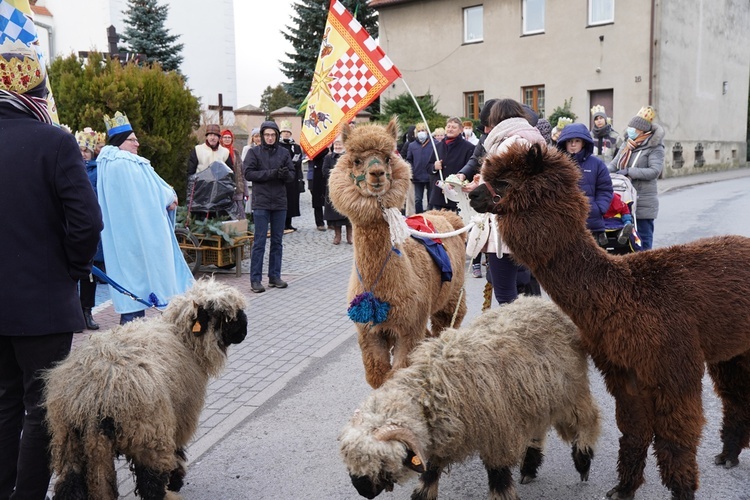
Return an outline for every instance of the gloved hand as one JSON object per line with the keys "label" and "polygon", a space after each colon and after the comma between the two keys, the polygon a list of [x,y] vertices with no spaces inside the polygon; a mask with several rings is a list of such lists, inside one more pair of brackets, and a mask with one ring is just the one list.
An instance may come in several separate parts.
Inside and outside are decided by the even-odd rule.
{"label": "gloved hand", "polygon": [[628,174],[628,168],[623,168],[625,169],[618,170],[616,173],[620,175],[627,176]]}
{"label": "gloved hand", "polygon": [[632,224],[632,216],[629,214],[625,214],[623,215],[622,216],[622,220],[623,224]]}
{"label": "gloved hand", "polygon": [[286,179],[288,175],[288,168],[285,166],[283,166],[278,168],[277,173],[277,177],[282,180],[286,180]]}

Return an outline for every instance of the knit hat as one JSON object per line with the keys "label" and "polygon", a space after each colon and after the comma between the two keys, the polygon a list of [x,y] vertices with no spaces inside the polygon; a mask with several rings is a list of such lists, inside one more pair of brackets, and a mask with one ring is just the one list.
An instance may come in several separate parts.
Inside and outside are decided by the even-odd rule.
{"label": "knit hat", "polygon": [[213,134],[218,136],[222,135],[221,134],[220,128],[218,124],[210,124],[206,125],[206,130],[205,135],[208,136],[209,134]]}
{"label": "knit hat", "polygon": [[548,120],[544,118],[540,118],[537,123],[536,127],[544,138],[547,143],[551,143],[551,132],[552,126]]}
{"label": "knit hat", "polygon": [[591,114],[594,121],[597,117],[602,116],[606,121],[607,117],[604,106],[600,105],[596,105],[591,108]]}
{"label": "knit hat", "polygon": [[282,122],[281,120],[279,131],[282,132],[292,132],[292,125],[290,121],[288,120],[283,120]]}
{"label": "knit hat", "polygon": [[649,106],[646,106],[641,108],[636,116],[629,121],[628,126],[646,132],[652,130],[652,122],[655,117],[655,112],[653,108]]}
{"label": "knit hat", "polygon": [[253,128],[250,135],[251,137],[260,134],[260,128],[258,127],[254,127],[256,128]]}

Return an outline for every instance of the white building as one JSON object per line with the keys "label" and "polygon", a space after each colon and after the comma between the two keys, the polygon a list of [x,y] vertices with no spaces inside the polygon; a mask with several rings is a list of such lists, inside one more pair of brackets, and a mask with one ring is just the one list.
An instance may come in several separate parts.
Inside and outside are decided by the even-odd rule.
{"label": "white building", "polygon": [[[158,5],[169,5],[168,15],[165,26],[172,35],[179,35],[178,43],[183,43],[181,71],[187,78],[187,85],[200,100],[202,109],[218,104],[218,94],[222,93],[224,106],[237,107],[237,92],[233,0],[213,0],[209,2],[197,0],[158,0]],[[127,0],[31,0],[40,41],[50,61],[59,56],[66,57],[72,53],[76,54],[80,51],[90,51],[109,52],[107,28],[112,25],[120,35],[125,31],[123,11],[127,8]]]}

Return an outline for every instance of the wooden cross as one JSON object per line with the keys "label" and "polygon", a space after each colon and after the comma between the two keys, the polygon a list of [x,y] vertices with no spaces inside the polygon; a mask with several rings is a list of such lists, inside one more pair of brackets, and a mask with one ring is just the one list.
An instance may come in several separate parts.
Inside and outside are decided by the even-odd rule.
{"label": "wooden cross", "polygon": [[232,111],[234,107],[230,106],[223,106],[223,96],[220,92],[218,95],[218,105],[209,105],[208,108],[210,110],[218,110],[219,114],[219,125],[223,127],[223,111]]}

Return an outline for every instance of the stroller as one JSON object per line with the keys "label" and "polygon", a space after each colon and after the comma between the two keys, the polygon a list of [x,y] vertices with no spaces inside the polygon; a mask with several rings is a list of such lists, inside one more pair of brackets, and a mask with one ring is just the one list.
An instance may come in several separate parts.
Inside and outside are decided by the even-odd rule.
{"label": "stroller", "polygon": [[[637,201],[637,192],[628,177],[613,172],[611,176],[614,192],[614,196],[610,209],[605,216],[605,234],[608,240],[604,248],[610,253],[618,255],[642,251],[641,241],[635,229],[636,223],[635,213]],[[628,224],[628,217],[631,222]]]}

